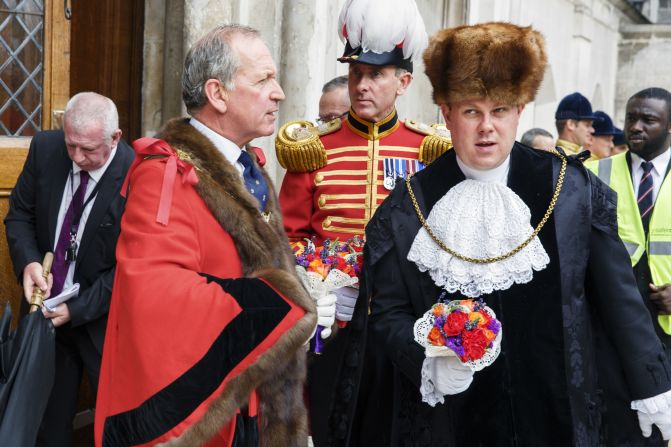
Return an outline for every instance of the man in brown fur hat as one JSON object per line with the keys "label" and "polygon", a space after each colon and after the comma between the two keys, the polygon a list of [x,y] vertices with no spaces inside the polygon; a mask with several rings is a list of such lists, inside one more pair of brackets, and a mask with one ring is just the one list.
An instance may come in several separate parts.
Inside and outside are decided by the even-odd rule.
{"label": "man in brown fur hat", "polygon": [[[671,433],[671,369],[636,286],[625,248],[617,234],[614,193],[583,167],[580,160],[554,151],[535,151],[514,141],[522,109],[535,98],[546,64],[543,37],[534,30],[505,23],[489,23],[441,30],[432,40],[424,55],[426,69],[455,147],[393,190],[367,226],[364,280],[368,300],[360,299],[352,324],[360,336],[349,338],[350,350],[362,352],[365,345],[373,345],[386,354],[393,365],[391,442],[391,446],[604,446],[594,351],[591,341],[591,313],[602,320],[620,355],[612,367],[623,369],[644,436],[659,428],[667,440]],[[353,385],[351,403],[343,403],[332,419],[351,426],[348,409],[355,408],[360,368],[342,365],[341,386]],[[458,326],[459,318],[442,322],[432,306],[438,303],[463,306],[474,311]],[[497,316],[498,324],[480,318],[485,305]],[[348,445],[349,438],[335,440],[330,445]]]}
{"label": "man in brown fur hat", "polygon": [[253,138],[273,133],[278,104],[284,97],[270,52],[256,30],[234,24],[214,28],[195,43],[186,56],[181,91],[190,118],[170,120],[155,138],[144,138],[133,142],[137,157],[128,174],[128,198],[117,249],[117,272],[113,288],[96,413],[95,437],[97,446],[161,445],[166,446],[303,446],[307,445],[307,418],[302,395],[305,372],[305,344],[316,328],[315,307],[298,279],[272,186],[258,153],[247,145]]}

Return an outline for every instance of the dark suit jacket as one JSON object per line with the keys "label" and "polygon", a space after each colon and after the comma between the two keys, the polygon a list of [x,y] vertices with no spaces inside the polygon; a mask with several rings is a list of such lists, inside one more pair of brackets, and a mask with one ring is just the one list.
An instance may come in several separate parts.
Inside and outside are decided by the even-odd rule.
{"label": "dark suit jacket", "polygon": [[[101,179],[101,184],[85,226],[75,266],[74,281],[80,284],[79,296],[68,301],[72,327],[84,326],[101,356],[115,268],[115,251],[125,199],[119,193],[127,171],[134,157],[134,152],[124,141],[120,141],[115,156]],[[24,167],[11,194],[9,211],[5,219],[7,238],[15,273],[21,282],[24,267],[31,262],[42,262],[45,252],[53,250],[59,209],[64,189],[72,164],[66,149],[63,131],[43,131],[33,137]]]}

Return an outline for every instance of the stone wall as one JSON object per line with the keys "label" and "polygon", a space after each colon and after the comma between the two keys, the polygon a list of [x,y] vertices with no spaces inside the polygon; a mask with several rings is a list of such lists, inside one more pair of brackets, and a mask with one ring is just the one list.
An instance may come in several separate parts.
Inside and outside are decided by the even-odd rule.
{"label": "stone wall", "polygon": [[621,127],[624,121],[626,102],[630,96],[647,87],[661,87],[671,91],[670,60],[671,62],[671,24],[662,25],[624,25],[621,30],[622,38],[618,45],[617,90],[614,120],[617,126]]}
{"label": "stone wall", "polygon": [[[217,0],[146,0],[145,54],[143,82],[143,134],[152,135],[159,129],[161,124],[170,118],[184,114],[181,102],[179,81],[184,54],[190,45],[203,33],[220,23],[239,23],[252,26],[260,30],[270,49],[279,70],[279,80],[288,98],[280,105],[278,124],[297,119],[315,119],[318,111],[318,102],[323,84],[335,76],[347,73],[347,65],[336,62],[344,47],[337,35],[338,15],[345,0],[236,0],[225,2]],[[439,118],[438,108],[431,101],[431,88],[421,63],[416,66],[413,84],[398,102],[400,116],[428,122],[436,122]],[[463,23],[465,2],[461,0],[416,0],[430,34],[446,26]],[[254,144],[263,148],[268,158],[268,168],[278,183],[285,174],[275,159],[274,136],[254,140]]]}

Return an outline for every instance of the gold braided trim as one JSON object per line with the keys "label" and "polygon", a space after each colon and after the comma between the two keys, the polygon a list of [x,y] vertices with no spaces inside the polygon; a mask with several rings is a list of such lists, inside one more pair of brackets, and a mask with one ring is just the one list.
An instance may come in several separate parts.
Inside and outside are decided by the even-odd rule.
{"label": "gold braided trim", "polygon": [[567,158],[554,149],[547,150],[561,159],[562,163],[557,182],[550,204],[543,217],[536,228],[527,239],[514,249],[501,255],[487,258],[473,258],[457,253],[445,245],[437,236],[428,225],[423,216],[411,186],[411,174],[406,178],[406,184],[410,197],[419,220],[429,235],[440,248],[451,255],[463,261],[478,264],[488,264],[504,260],[513,256],[526,247],[539,233],[548,220],[553,211],[559,196],[564,180],[567,163]]}
{"label": "gold braided trim", "polygon": [[425,137],[420,144],[418,160],[426,165],[430,164],[447,151],[452,148],[452,143],[450,138],[437,135],[430,135]]}
{"label": "gold braided trim", "polygon": [[290,172],[304,173],[311,172],[326,166],[327,162],[326,151],[319,137],[319,132],[317,128],[308,121],[293,121],[282,126],[279,131],[275,143],[276,151],[279,163]]}

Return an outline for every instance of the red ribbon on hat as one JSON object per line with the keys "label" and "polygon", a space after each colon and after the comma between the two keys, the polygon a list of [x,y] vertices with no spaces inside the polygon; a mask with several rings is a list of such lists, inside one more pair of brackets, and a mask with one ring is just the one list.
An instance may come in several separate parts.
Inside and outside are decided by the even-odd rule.
{"label": "red ribbon on hat", "polygon": [[172,199],[174,182],[178,171],[183,174],[182,179],[183,184],[195,185],[199,181],[193,166],[190,164],[180,159],[174,149],[165,140],[147,137],[135,140],[132,145],[136,153],[136,157],[128,172],[121,190],[122,197],[126,197],[128,188],[129,180],[136,167],[148,156],[163,156],[162,162],[166,164],[163,178],[158,210],[156,218],[156,222],[164,225],[168,224]]}

